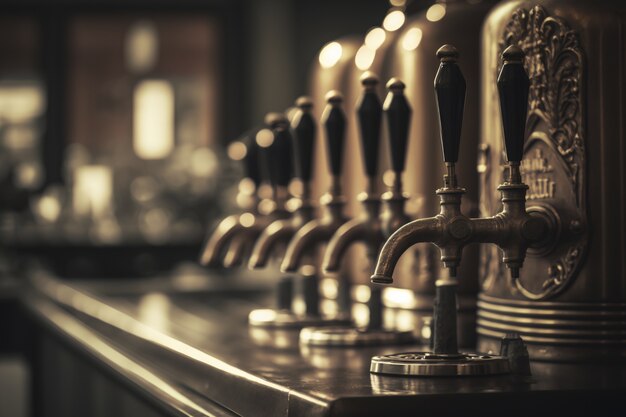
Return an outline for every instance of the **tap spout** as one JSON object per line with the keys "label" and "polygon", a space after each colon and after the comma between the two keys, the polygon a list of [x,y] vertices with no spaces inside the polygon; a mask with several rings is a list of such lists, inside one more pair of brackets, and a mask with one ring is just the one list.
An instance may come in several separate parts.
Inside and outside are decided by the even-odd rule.
{"label": "tap spout", "polygon": [[412,221],[401,227],[389,237],[381,249],[375,271],[371,278],[372,282],[383,284],[389,284],[393,282],[392,276],[396,265],[402,254],[412,246],[418,243],[425,242],[438,243],[444,234],[444,218],[441,216],[420,219]]}
{"label": "tap spout", "polygon": [[248,265],[252,269],[261,268],[266,266],[274,249],[279,243],[288,241],[295,233],[297,228],[292,219],[287,219],[283,220],[277,220],[271,223],[261,234],[257,240],[253,248]]}
{"label": "tap spout", "polygon": [[[329,243],[325,251],[323,263],[323,272],[330,273],[340,270],[341,262],[346,251],[353,243],[361,241],[366,243],[369,249],[373,249],[373,251],[377,251],[384,239],[379,222],[373,222],[368,218],[357,218],[344,223],[334,234]],[[375,252],[372,256],[374,258]]]}
{"label": "tap spout", "polygon": [[249,269],[255,269],[265,267],[268,263],[272,255],[278,248],[282,248],[286,245],[289,241],[299,229],[313,218],[314,210],[308,199],[308,192],[305,192],[306,197],[300,200],[300,205],[289,219],[278,219],[270,223],[261,233],[253,247],[248,264]]}
{"label": "tap spout", "polygon": [[222,220],[216,227],[203,249],[200,258],[200,262],[203,266],[212,267],[218,267],[221,263],[220,259],[223,252],[233,238],[241,232],[244,228],[240,221],[240,215],[230,215]]}
{"label": "tap spout", "polygon": [[316,219],[308,222],[294,235],[288,246],[283,260],[281,266],[281,271],[286,272],[295,272],[301,264],[303,257],[320,243],[328,240],[339,226],[336,222],[328,222],[323,219]]}
{"label": "tap spout", "polygon": [[239,235],[233,239],[230,245],[228,250],[224,256],[222,264],[225,268],[231,268],[240,265],[249,246],[248,241],[245,236]]}

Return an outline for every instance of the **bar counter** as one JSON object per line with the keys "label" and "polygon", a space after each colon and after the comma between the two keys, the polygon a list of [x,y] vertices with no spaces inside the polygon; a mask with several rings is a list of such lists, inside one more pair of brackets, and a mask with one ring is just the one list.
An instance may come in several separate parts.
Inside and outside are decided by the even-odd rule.
{"label": "bar counter", "polygon": [[[76,281],[63,281],[44,273],[36,273],[30,279],[22,300],[40,333],[54,340],[91,365],[111,376],[161,415],[206,416],[419,416],[498,416],[611,415],[623,408],[626,391],[626,368],[623,363],[565,364],[531,362],[533,376],[407,378],[375,375],[369,373],[370,357],[377,354],[426,349],[418,346],[402,346],[378,348],[307,348],[298,344],[296,331],[272,331],[248,328],[247,317],[250,310],[271,304],[268,291],[261,286],[225,284],[190,292],[183,292],[164,286],[117,282],[108,286]],[[71,401],[80,401],[80,392],[67,393]],[[42,385],[39,373],[34,372],[34,387]]]}

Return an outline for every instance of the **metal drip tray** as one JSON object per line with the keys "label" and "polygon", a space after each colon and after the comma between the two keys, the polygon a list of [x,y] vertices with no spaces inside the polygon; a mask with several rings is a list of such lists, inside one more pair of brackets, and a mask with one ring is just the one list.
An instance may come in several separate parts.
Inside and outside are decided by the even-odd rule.
{"label": "metal drip tray", "polygon": [[314,316],[299,315],[287,310],[265,309],[255,309],[249,313],[248,321],[251,326],[295,329],[312,326],[327,326],[348,325],[351,321],[347,318],[329,318]]}
{"label": "metal drip tray", "polygon": [[342,327],[310,327],[302,329],[300,333],[300,343],[313,346],[369,346],[392,345],[397,345],[414,342],[416,340],[414,334],[410,331],[406,331],[379,329],[362,329],[344,326]]}
{"label": "metal drip tray", "polygon": [[406,352],[380,356],[374,356],[371,361],[370,372],[378,374],[413,376],[470,376],[506,374],[510,372],[508,358],[494,355],[465,353],[455,354],[435,354],[431,352]]}

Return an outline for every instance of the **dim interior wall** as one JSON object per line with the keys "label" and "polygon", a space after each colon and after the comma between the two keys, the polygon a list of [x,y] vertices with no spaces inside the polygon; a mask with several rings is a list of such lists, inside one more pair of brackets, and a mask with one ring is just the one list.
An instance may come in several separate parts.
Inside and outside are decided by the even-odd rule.
{"label": "dim interior wall", "polygon": [[270,111],[283,111],[294,103],[295,98],[309,91],[308,84],[310,73],[316,66],[319,51],[326,43],[347,35],[364,36],[368,29],[380,24],[388,8],[388,2],[381,0],[324,0],[312,1],[290,0],[247,0],[244,10],[246,15],[244,29],[248,32],[246,37],[250,59],[248,67],[244,71],[246,79],[242,84],[247,85],[248,92],[244,92],[249,101],[248,126],[242,126],[242,131],[249,126],[261,123],[265,114]]}

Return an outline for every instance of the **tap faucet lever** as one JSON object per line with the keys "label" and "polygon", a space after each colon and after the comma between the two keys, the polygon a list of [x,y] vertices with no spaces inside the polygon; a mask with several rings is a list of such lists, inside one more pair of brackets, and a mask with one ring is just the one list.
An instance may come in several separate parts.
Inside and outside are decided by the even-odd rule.
{"label": "tap faucet lever", "polygon": [[304,184],[308,184],[311,180],[312,176],[313,159],[316,129],[316,123],[311,113],[313,104],[310,97],[303,96],[296,99],[296,105],[297,109],[294,114],[291,124],[291,128],[295,160],[295,173],[297,177],[301,179]]}
{"label": "tap faucet lever", "polygon": [[454,46],[446,44],[437,51],[437,56],[441,61],[434,82],[437,103],[440,122],[441,139],[443,155],[447,170],[447,174],[445,178],[445,186],[449,188],[456,188],[455,164],[458,160],[465,99],[466,83],[462,73],[457,63],[459,55],[457,50]]}
{"label": "tap faucet lever", "polygon": [[357,113],[359,125],[364,164],[364,168],[366,176],[371,179],[377,175],[378,171],[378,161],[381,125],[382,121],[382,107],[376,91],[379,81],[378,76],[371,71],[367,71],[359,78],[363,87],[363,92],[357,103]]}
{"label": "tap faucet lever", "polygon": [[337,179],[342,173],[342,163],[345,139],[346,123],[346,117],[341,107],[343,100],[341,93],[335,90],[331,90],[326,94],[327,105],[322,115],[321,121],[325,129],[331,175]]}
{"label": "tap faucet lever", "polygon": [[293,175],[292,158],[292,145],[291,136],[288,129],[289,123],[285,115],[281,113],[267,113],[265,120],[271,131],[261,135],[257,135],[257,144],[262,148],[261,159],[269,176],[270,181],[273,187],[287,187]]}
{"label": "tap faucet lever", "polygon": [[263,181],[259,159],[258,146],[255,141],[255,135],[260,129],[260,127],[256,127],[246,132],[241,136],[229,144],[228,149],[228,154],[231,159],[242,163],[244,177],[252,181],[256,190]]}
{"label": "tap faucet lever", "polygon": [[388,133],[391,164],[392,169],[398,178],[405,168],[406,156],[411,115],[412,110],[404,94],[405,84],[400,80],[396,78],[391,78],[386,85],[389,92],[384,102],[383,109],[386,117]]}
{"label": "tap faucet lever", "polygon": [[377,75],[367,70],[360,78],[363,89],[362,95],[358,98],[356,112],[359,126],[364,170],[368,179],[366,191],[357,196],[363,207],[362,215],[343,224],[335,231],[326,249],[323,264],[323,268],[326,273],[339,271],[342,257],[349,245],[357,241],[362,241],[366,243],[369,255],[374,256],[383,238],[380,229],[379,213],[380,209],[380,198],[373,194],[374,180],[378,170],[378,154],[382,116],[382,106],[376,92],[376,87],[379,82]]}
{"label": "tap faucet lever", "polygon": [[512,183],[521,183],[521,176],[519,170],[519,165],[523,155],[528,102],[529,79],[523,66],[524,53],[518,46],[510,45],[502,54],[503,64],[497,79],[505,143],[504,144],[507,161],[510,170],[508,181]]}
{"label": "tap faucet lever", "polygon": [[391,167],[394,173],[393,182],[387,191],[381,196],[386,208],[382,215],[382,230],[385,237],[389,237],[393,232],[410,220],[405,211],[405,203],[407,199],[402,190],[402,176],[405,166],[412,109],[404,93],[405,84],[397,78],[391,78],[387,84],[388,94],[383,105],[383,109],[386,119]]}

